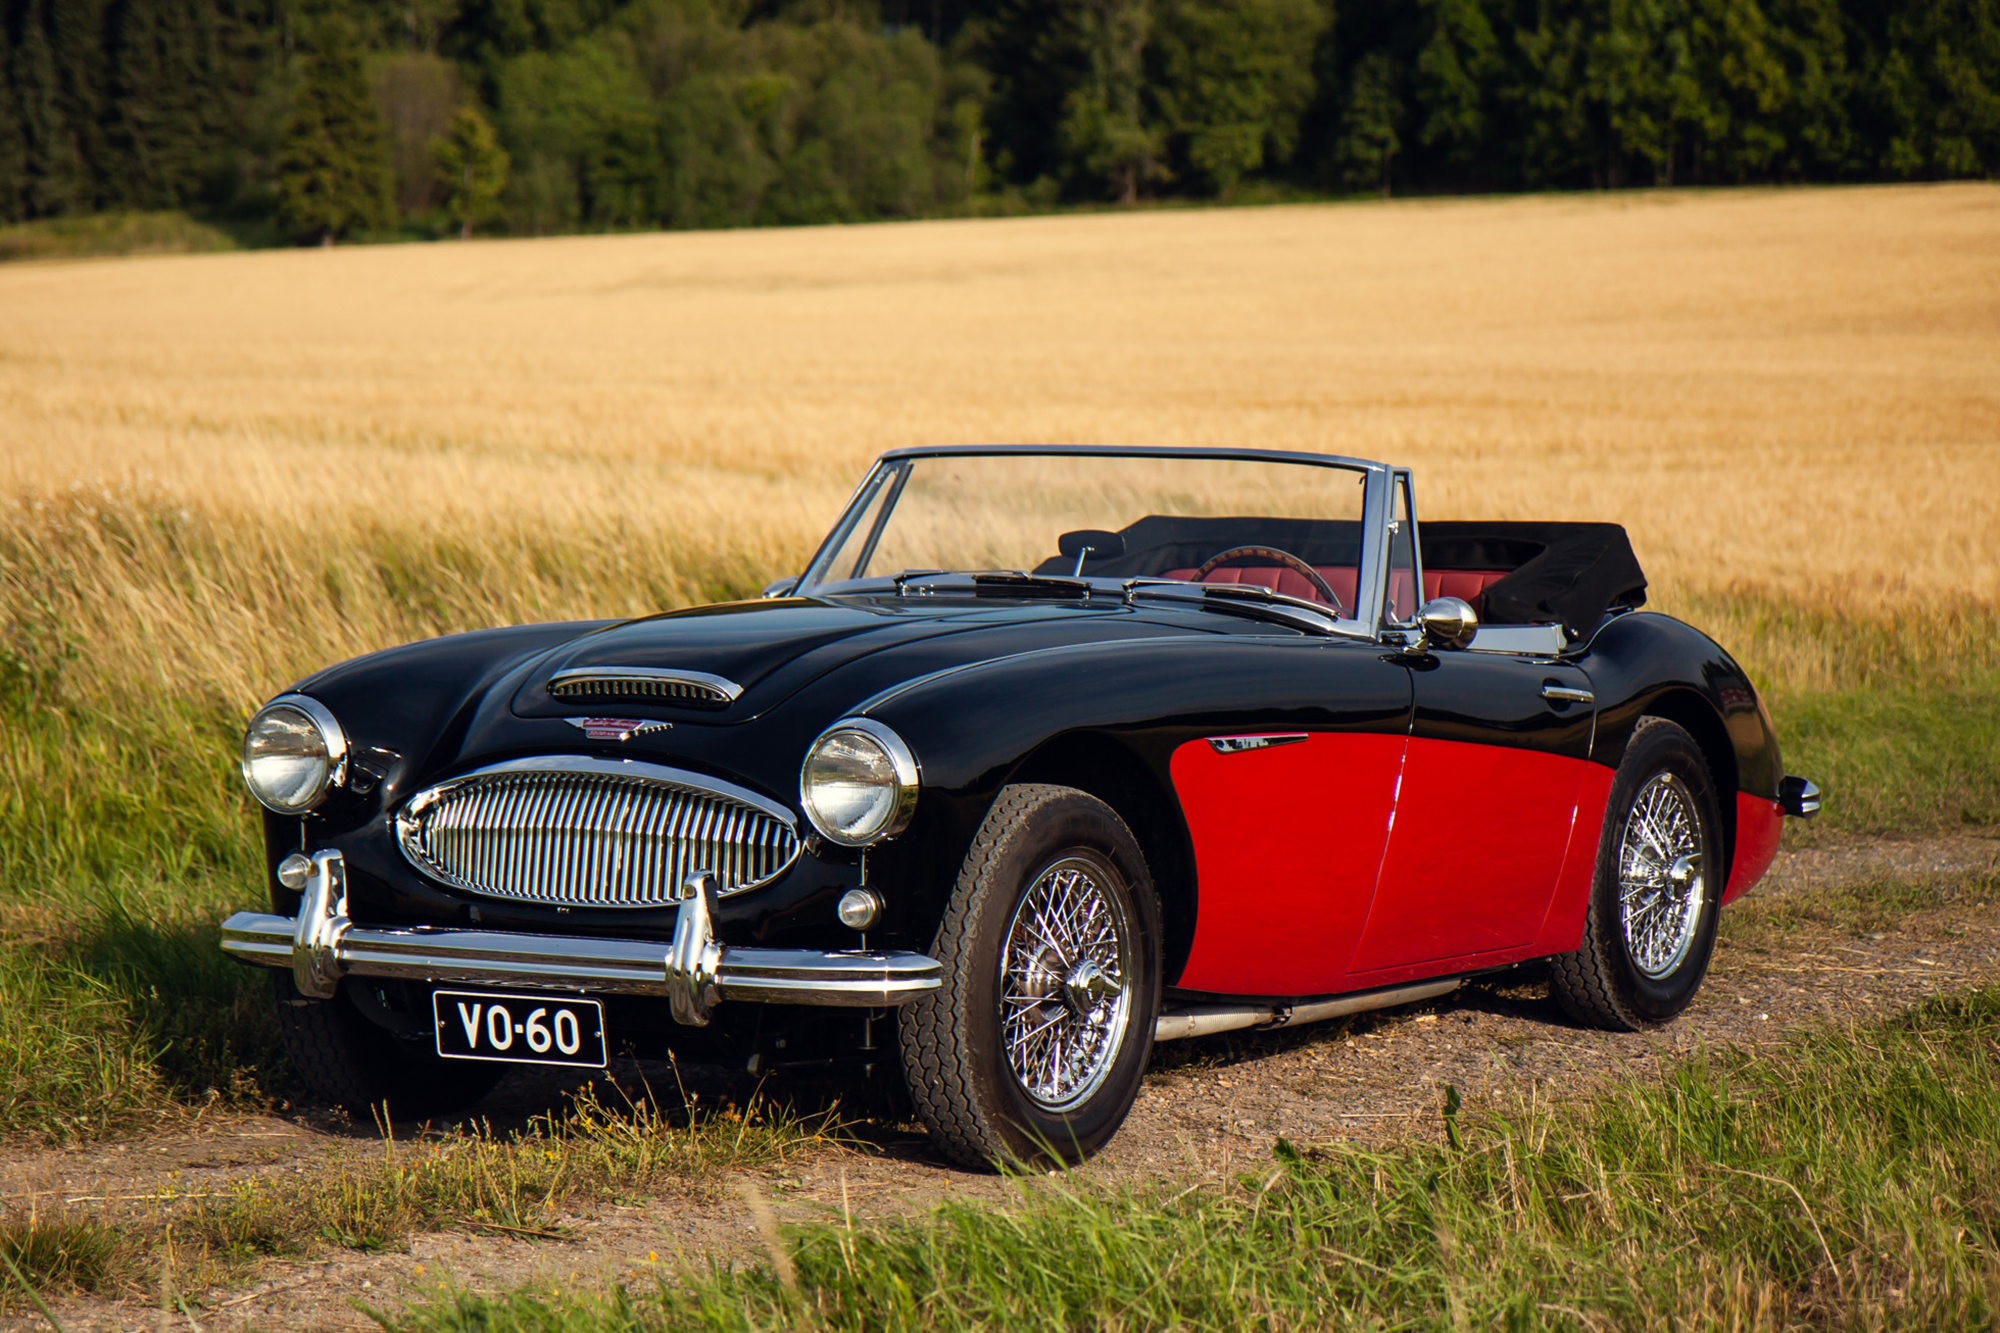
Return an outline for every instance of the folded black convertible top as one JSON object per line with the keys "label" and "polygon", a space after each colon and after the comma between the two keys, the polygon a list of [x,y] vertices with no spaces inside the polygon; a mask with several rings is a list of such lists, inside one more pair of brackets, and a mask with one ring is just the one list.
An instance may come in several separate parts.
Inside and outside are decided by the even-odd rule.
{"label": "folded black convertible top", "polygon": [[1609,610],[1643,606],[1647,582],[1623,526],[1610,522],[1421,522],[1419,530],[1424,569],[1506,571],[1506,576],[1491,584],[1483,595],[1486,622],[1499,624],[1561,623],[1573,638],[1591,631]]}
{"label": "folded black convertible top", "polygon": [[[1608,522],[1421,522],[1419,532],[1425,570],[1497,571],[1505,574],[1484,591],[1482,620],[1495,624],[1543,624],[1559,621],[1573,638],[1588,634],[1610,609],[1643,606],[1647,582],[1622,526]],[[1184,516],[1146,515],[1119,532],[1125,547],[1118,556],[1085,563],[1082,573],[1106,577],[1156,576],[1197,567],[1213,555],[1241,544],[1277,547],[1317,567],[1354,566],[1360,558],[1361,526],[1357,521],[1239,516]],[[1076,567],[1073,558],[1057,556],[1041,562],[1035,573],[1064,575]]]}

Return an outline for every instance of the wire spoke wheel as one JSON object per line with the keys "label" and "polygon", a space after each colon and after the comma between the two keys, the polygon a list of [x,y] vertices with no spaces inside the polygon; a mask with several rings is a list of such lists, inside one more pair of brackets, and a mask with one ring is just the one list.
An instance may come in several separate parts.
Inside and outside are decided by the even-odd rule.
{"label": "wire spoke wheel", "polygon": [[1635,797],[1624,827],[1618,857],[1618,890],[1623,938],[1634,967],[1645,977],[1659,979],[1674,973],[1692,946],[1705,901],[1706,883],[1702,835],[1694,797],[1679,777],[1667,771],[1650,777]]}
{"label": "wire spoke wheel", "polygon": [[1055,1113],[1088,1100],[1103,1083],[1120,1048],[1131,1017],[1131,932],[1119,894],[1109,891],[1108,879],[1117,872],[1096,858],[1069,854],[1043,868],[1020,898],[1006,932],[1000,960],[999,1017],[1006,1063],[1023,1092],[1039,1107]]}

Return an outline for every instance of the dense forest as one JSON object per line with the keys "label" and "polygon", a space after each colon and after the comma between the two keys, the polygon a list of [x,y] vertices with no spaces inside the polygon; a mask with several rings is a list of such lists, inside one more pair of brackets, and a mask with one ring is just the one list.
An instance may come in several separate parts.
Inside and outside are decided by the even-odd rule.
{"label": "dense forest", "polygon": [[712,226],[870,219],[1043,207],[1068,202],[1340,192],[1425,193],[1660,184],[1927,179],[2000,173],[2000,0],[0,0],[0,222],[109,210],[184,209],[280,240],[329,241],[344,236]]}

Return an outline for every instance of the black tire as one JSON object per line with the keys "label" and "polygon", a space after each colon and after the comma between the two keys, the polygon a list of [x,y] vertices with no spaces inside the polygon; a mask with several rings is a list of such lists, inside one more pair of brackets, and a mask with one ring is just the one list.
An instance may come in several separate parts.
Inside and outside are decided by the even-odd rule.
{"label": "black tire", "polygon": [[[1640,722],[1615,775],[1608,800],[1582,943],[1577,951],[1551,959],[1552,991],[1566,1012],[1580,1024],[1615,1031],[1638,1031],[1663,1025],[1689,1006],[1704,979],[1713,950],[1720,900],[1727,876],[1716,787],[1699,748],[1683,728],[1665,719],[1645,717]],[[1683,827],[1699,848],[1698,911],[1666,914],[1673,928],[1662,927],[1656,941],[1629,942],[1621,896],[1621,861],[1636,805],[1653,792],[1654,798],[1678,803],[1691,817]],[[1660,890],[1670,905],[1681,893],[1676,886]],[[1658,864],[1650,849],[1642,855],[1646,865]]]}
{"label": "black tire", "polygon": [[304,1000],[295,988],[289,972],[273,973],[278,1022],[291,1068],[310,1095],[347,1111],[350,1116],[363,1121],[385,1105],[392,1123],[448,1115],[472,1105],[489,1092],[506,1072],[506,1064],[482,1061],[447,1060],[436,1055],[426,1024],[421,1035],[399,1035],[365,1016],[357,1009],[351,980],[343,982],[331,1000]]}
{"label": "black tire", "polygon": [[[1131,832],[1111,807],[1084,792],[1060,786],[1022,784],[1003,789],[971,843],[932,948],[942,967],[942,988],[900,1010],[898,1030],[904,1076],[914,1107],[944,1155],[967,1167],[1074,1165],[1100,1149],[1120,1127],[1136,1098],[1150,1054],[1160,997],[1161,912],[1144,856]],[[1087,893],[1095,883],[1102,912],[1083,915],[1112,929],[1112,944],[1072,960],[1050,945],[1035,952],[1032,967],[1003,983],[1010,934],[1019,942],[1014,959],[1032,944],[1029,926],[1015,933],[1017,911],[1031,891]],[[1003,1002],[1021,1021],[1084,1036],[1082,1049],[1099,1053],[1080,1067],[1090,1070],[1066,1096],[1054,1081],[1040,1098],[1017,1075],[1004,1046]],[[1116,955],[1122,988],[1107,998],[1110,973],[1091,961]]]}

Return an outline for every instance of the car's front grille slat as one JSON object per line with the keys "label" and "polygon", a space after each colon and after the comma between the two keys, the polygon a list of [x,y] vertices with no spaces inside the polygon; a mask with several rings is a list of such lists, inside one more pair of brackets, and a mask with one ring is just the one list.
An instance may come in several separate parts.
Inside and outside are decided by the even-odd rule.
{"label": "car's front grille slat", "polygon": [[653,907],[679,902],[689,877],[703,870],[715,873],[725,894],[769,882],[790,865],[801,849],[796,830],[778,816],[722,794],[655,778],[559,770],[489,773],[445,784],[412,800],[398,824],[405,855],[421,869],[457,889],[518,901],[585,907]]}

